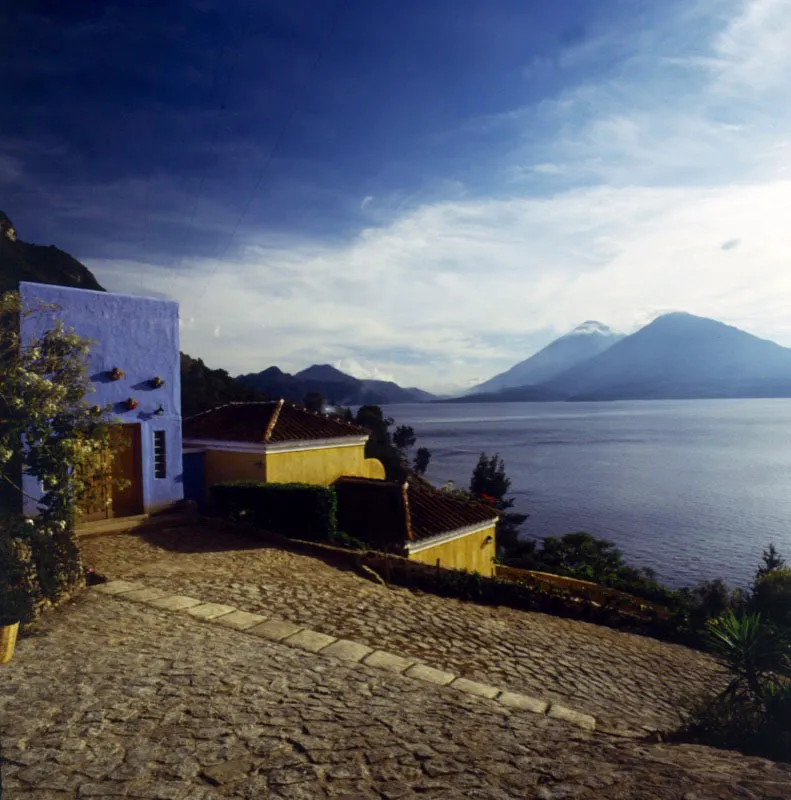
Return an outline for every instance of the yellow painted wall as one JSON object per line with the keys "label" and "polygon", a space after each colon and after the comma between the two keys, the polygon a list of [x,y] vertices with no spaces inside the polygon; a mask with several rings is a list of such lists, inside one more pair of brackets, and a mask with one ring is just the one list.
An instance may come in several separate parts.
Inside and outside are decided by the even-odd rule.
{"label": "yellow painted wall", "polygon": [[384,480],[386,476],[385,468],[382,462],[375,458],[368,458],[364,460],[365,474],[356,476],[354,477],[362,477],[379,480]]}
{"label": "yellow painted wall", "polygon": [[[495,526],[491,527],[408,555],[409,559],[432,565],[436,565],[438,558],[442,568],[460,569],[479,573],[485,577],[493,577],[495,573],[493,561],[496,553]],[[492,542],[484,545],[485,540],[491,536]]]}
{"label": "yellow painted wall", "polygon": [[364,444],[359,446],[331,448],[280,453],[249,453],[214,450],[206,450],[204,458],[204,473],[206,489],[220,482],[240,480],[248,480],[264,482],[290,483],[294,482],[329,486],[340,476],[348,476],[381,479],[385,477],[384,465],[376,459],[365,459]]}
{"label": "yellow painted wall", "polygon": [[264,482],[266,478],[265,457],[263,453],[253,453],[231,452],[215,450],[206,450],[204,456],[204,482],[206,489],[218,483],[237,480],[246,480]]}
{"label": "yellow painted wall", "polygon": [[266,454],[266,481],[271,482],[298,482],[329,486],[342,476],[384,478],[384,467],[377,459],[365,459],[364,444],[358,446],[330,448],[281,453],[271,452]]}

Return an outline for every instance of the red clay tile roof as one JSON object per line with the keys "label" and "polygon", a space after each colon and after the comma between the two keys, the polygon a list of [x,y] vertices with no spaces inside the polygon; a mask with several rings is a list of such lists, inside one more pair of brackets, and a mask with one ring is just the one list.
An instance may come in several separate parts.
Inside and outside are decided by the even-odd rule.
{"label": "red clay tile roof", "polygon": [[408,493],[410,518],[413,536],[416,540],[425,539],[462,528],[494,521],[498,518],[497,511],[479,502],[455,497],[439,490],[410,485]]}
{"label": "red clay tile roof", "polygon": [[285,401],[277,401],[232,403],[186,418],[183,422],[183,439],[206,440],[205,439],[253,443],[304,441],[367,436],[370,432],[360,426],[303,409]]}
{"label": "red clay tile roof", "polygon": [[338,498],[338,521],[340,530],[372,544],[389,544],[401,546],[409,541],[428,539],[471,526],[495,522],[499,516],[495,510],[479,502],[457,497],[438,490],[423,482],[407,484],[406,492],[403,485],[393,482],[343,476],[334,483]]}

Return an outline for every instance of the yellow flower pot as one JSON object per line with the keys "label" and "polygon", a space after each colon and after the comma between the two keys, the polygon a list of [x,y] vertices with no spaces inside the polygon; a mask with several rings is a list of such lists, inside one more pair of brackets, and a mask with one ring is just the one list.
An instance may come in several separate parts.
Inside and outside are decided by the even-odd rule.
{"label": "yellow flower pot", "polygon": [[0,664],[6,664],[11,660],[15,647],[19,625],[19,622],[13,624],[0,627]]}

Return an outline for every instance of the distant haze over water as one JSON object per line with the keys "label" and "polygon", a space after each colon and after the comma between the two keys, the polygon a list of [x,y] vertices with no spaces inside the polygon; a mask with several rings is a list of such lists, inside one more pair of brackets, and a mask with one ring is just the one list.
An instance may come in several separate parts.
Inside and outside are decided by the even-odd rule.
{"label": "distant haze over water", "polygon": [[772,540],[791,564],[791,399],[762,399],[752,400],[628,401],[592,403],[517,403],[458,405],[435,404],[390,406],[386,412],[399,423],[414,426],[420,446],[429,447],[433,458],[427,476],[436,486],[452,479],[459,488],[466,488],[480,451],[503,456],[518,510],[531,515],[523,527],[524,536],[539,537],[581,530],[614,541],[633,565],[654,567],[664,582],[677,587],[720,576],[733,586],[749,584],[764,547]]}

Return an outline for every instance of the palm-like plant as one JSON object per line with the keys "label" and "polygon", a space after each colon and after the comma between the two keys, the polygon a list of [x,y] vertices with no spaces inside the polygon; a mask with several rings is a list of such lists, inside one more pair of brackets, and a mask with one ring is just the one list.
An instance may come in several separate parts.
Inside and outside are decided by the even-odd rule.
{"label": "palm-like plant", "polygon": [[706,623],[707,642],[715,655],[734,677],[724,692],[728,696],[746,688],[755,702],[762,702],[777,676],[791,676],[791,642],[787,635],[764,624],[759,613],[736,615],[732,610],[723,615]]}

